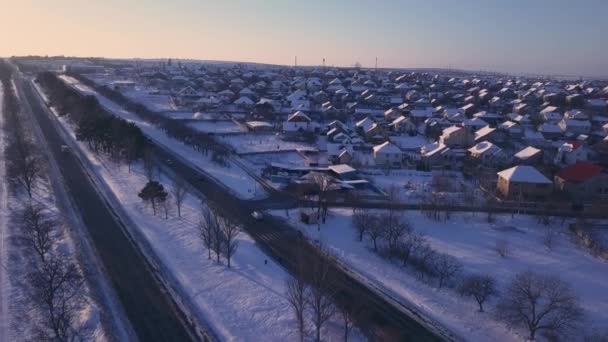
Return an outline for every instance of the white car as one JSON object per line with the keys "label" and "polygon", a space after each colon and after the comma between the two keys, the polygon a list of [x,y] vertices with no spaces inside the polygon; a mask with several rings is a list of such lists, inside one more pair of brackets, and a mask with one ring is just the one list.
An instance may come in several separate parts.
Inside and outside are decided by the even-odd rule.
{"label": "white car", "polygon": [[261,212],[257,211],[253,211],[251,214],[251,215],[254,219],[259,221],[263,220],[263,214]]}

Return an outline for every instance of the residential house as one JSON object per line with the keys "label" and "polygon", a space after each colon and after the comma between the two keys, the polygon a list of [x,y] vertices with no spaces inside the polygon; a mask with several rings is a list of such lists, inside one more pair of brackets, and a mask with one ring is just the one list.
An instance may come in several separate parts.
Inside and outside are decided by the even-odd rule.
{"label": "residential house", "polygon": [[449,147],[467,147],[473,144],[474,139],[474,135],[468,132],[468,130],[461,126],[457,126],[453,125],[443,130],[442,134],[439,139],[439,143],[442,145],[445,145]]}
{"label": "residential house", "polygon": [[535,168],[528,165],[519,165],[508,169],[498,172],[497,190],[504,198],[517,200],[530,199],[543,199],[551,195],[553,183]]}
{"label": "residential house", "polygon": [[608,174],[604,173],[602,167],[589,162],[583,161],[568,166],[560,170],[555,177],[555,189],[566,194],[575,201],[602,200],[608,199]]}
{"label": "residential house", "polygon": [[373,155],[376,165],[381,165],[393,167],[400,167],[403,160],[403,152],[395,145],[388,141],[387,141],[379,145],[373,146]]}

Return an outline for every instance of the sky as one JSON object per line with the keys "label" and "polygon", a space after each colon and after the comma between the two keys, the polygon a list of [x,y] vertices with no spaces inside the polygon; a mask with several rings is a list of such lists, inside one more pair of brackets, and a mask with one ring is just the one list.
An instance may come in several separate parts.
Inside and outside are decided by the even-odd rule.
{"label": "sky", "polygon": [[607,77],[608,73],[608,0],[281,0],[0,0],[0,56],[25,55],[53,55],[133,58],[178,58],[256,62],[292,65],[297,55],[298,65],[320,65],[325,57],[327,65],[351,66],[358,62],[367,67],[373,67],[377,56],[379,67],[444,67],[505,72]]}

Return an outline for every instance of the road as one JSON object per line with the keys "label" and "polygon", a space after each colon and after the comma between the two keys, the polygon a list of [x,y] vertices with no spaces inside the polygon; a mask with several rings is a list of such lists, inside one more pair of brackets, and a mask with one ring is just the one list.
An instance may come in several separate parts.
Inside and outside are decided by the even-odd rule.
{"label": "road", "polygon": [[195,339],[196,334],[184,320],[176,306],[166,292],[156,280],[150,266],[134,244],[128,238],[120,221],[95,187],[77,158],[72,153],[61,153],[61,146],[65,143],[51,120],[49,112],[43,105],[29,83],[17,78],[22,97],[29,103],[35,118],[41,128],[49,150],[59,166],[67,191],[72,197],[95,246],[106,273],[112,284],[134,330],[140,341],[190,341]]}

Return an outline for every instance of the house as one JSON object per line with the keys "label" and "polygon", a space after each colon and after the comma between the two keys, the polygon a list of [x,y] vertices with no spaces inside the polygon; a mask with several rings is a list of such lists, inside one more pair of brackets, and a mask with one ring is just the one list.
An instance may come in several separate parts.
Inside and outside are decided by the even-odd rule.
{"label": "house", "polygon": [[247,108],[252,108],[255,104],[255,102],[248,97],[244,96],[240,96],[236,101],[235,99],[234,104],[238,106],[238,107]]}
{"label": "house", "polygon": [[583,161],[568,166],[560,170],[554,177],[555,185],[555,189],[567,195],[572,199],[576,201],[587,201],[593,199],[604,200],[608,199],[608,174],[604,173],[602,167],[589,162]]}
{"label": "house", "polygon": [[283,124],[283,131],[288,133],[301,132],[312,132],[316,130],[316,125],[307,115],[300,111],[298,111],[293,114],[289,116],[287,120]]}
{"label": "house", "polygon": [[513,157],[517,164],[522,164],[533,165],[542,161],[542,150],[536,148],[531,146],[529,146],[516,153]]}
{"label": "house", "polygon": [[487,141],[483,141],[476,144],[472,147],[468,149],[469,154],[472,159],[480,162],[483,164],[495,164],[500,162],[504,160],[504,155],[501,148],[494,144]]}
{"label": "house", "polygon": [[519,139],[523,137],[524,132],[523,127],[518,124],[512,121],[508,120],[498,125],[498,129],[506,133],[507,136],[512,139]]}
{"label": "house", "polygon": [[450,165],[451,161],[452,154],[450,148],[444,145],[437,143],[433,143],[424,146],[420,149],[421,161],[425,168],[430,169],[436,169],[443,168]]}
{"label": "house", "polygon": [[591,123],[587,120],[564,119],[559,122],[559,126],[564,133],[568,133],[573,135],[584,134],[588,134],[591,130]]}
{"label": "house", "polygon": [[373,155],[376,165],[382,165],[394,167],[400,167],[402,162],[403,156],[403,152],[395,145],[388,141],[387,141],[379,145],[373,146]]}
{"label": "house", "polygon": [[439,143],[442,145],[445,145],[449,147],[457,147],[455,146],[464,147],[468,147],[473,143],[474,139],[474,135],[468,132],[468,130],[461,126],[457,126],[453,125],[443,130],[442,134],[439,139]]}
{"label": "house", "polygon": [[561,129],[557,124],[549,123],[544,123],[539,127],[539,131],[545,139],[552,140],[557,139],[562,136],[563,133]]}
{"label": "house", "polygon": [[571,165],[576,163],[580,161],[586,161],[588,157],[587,153],[587,149],[583,146],[584,144],[580,141],[575,140],[566,142],[559,147],[554,161],[556,165]]}
{"label": "house", "polygon": [[416,126],[410,119],[403,116],[400,116],[394,120],[389,124],[389,128],[392,132],[401,133],[406,133],[411,134],[416,132]]}
{"label": "house", "polygon": [[551,194],[553,183],[535,168],[528,165],[519,165],[508,169],[498,172],[497,190],[504,198],[513,199],[541,199],[545,198]]}

